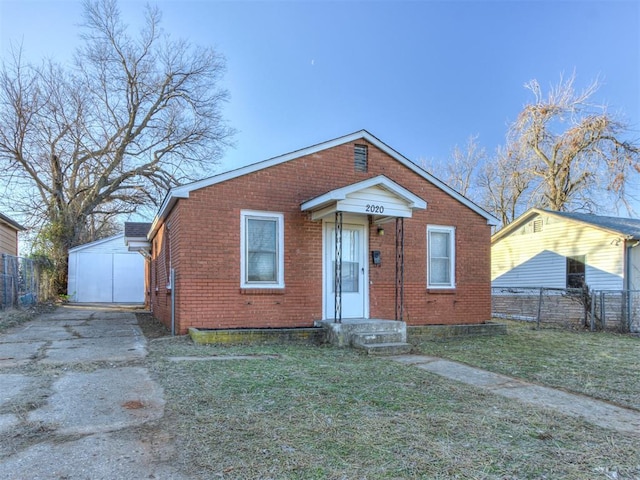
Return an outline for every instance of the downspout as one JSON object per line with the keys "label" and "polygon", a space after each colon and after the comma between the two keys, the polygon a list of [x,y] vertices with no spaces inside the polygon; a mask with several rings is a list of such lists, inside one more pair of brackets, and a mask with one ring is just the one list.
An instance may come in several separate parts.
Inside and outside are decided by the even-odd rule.
{"label": "downspout", "polygon": [[149,252],[144,252],[146,253],[142,254],[145,260],[145,306],[148,306],[150,313],[154,314],[153,313],[153,308],[152,285],[152,258]]}
{"label": "downspout", "polygon": [[631,290],[632,285],[631,284],[632,265],[631,258],[631,249],[635,248],[640,244],[640,240],[636,240],[635,243],[631,244],[630,239],[625,242],[626,249],[625,247],[625,283],[624,290]]}
{"label": "downspout", "polygon": [[175,298],[176,294],[175,279],[175,269],[171,268],[170,273],[170,280],[172,288],[171,295],[171,335],[175,337]]}
{"label": "downspout", "polygon": [[633,285],[631,283],[632,265],[631,250],[640,244],[640,240],[636,240],[632,245],[628,239],[625,243],[625,278],[626,302],[626,310],[627,316],[626,321],[628,330],[631,331],[632,309],[632,297],[631,290]]}

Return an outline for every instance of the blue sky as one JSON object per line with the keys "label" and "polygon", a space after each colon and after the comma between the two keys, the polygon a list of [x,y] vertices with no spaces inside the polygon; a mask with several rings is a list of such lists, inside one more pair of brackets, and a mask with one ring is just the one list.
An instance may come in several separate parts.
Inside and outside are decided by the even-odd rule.
{"label": "blue sky", "polygon": [[[366,1],[232,2],[184,0],[156,2],[164,14],[162,27],[174,37],[186,38],[196,44],[213,46],[226,56],[228,69],[224,82],[232,97],[224,112],[230,125],[238,130],[235,148],[227,151],[221,170],[241,166],[302,148],[364,128],[412,160],[446,160],[455,144],[464,145],[470,135],[479,135],[478,142],[490,152],[503,143],[507,127],[531,96],[522,85],[535,77],[544,88],[575,71],[578,85],[585,85],[597,77],[603,84],[594,100],[607,104],[634,128],[634,138],[640,138],[640,1]],[[46,56],[60,59],[69,58],[79,41],[77,24],[81,17],[81,2],[74,0],[0,0],[0,55],[7,55],[10,42],[22,43],[27,58],[37,60]],[[141,20],[143,1],[120,1],[124,17],[133,27]]]}

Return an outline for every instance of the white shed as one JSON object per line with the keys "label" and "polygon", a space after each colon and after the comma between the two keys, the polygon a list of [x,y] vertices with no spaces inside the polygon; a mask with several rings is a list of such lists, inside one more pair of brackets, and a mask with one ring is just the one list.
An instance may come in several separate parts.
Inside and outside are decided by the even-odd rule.
{"label": "white shed", "polygon": [[89,302],[114,303],[144,303],[145,295],[144,264],[145,260],[139,253],[129,252],[124,240],[124,232],[117,235],[76,247],[69,250],[68,294],[71,301],[84,303]]}

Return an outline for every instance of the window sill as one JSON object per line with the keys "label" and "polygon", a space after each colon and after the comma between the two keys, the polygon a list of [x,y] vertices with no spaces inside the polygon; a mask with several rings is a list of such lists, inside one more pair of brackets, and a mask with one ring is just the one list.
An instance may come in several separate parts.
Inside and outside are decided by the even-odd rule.
{"label": "window sill", "polygon": [[440,294],[447,295],[456,294],[457,292],[455,288],[427,288],[427,293],[430,294]]}
{"label": "window sill", "polygon": [[239,289],[241,295],[285,295],[285,288],[249,288],[243,287]]}

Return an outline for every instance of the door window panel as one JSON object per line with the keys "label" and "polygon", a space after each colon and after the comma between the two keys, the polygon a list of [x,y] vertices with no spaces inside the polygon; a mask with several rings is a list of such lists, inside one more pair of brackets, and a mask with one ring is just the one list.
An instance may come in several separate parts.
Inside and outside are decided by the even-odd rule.
{"label": "door window panel", "polygon": [[[361,267],[359,262],[361,253],[360,250],[360,232],[357,230],[343,229],[342,234],[342,293],[356,293],[360,291],[360,275]],[[335,256],[335,229],[331,229],[332,241],[331,243],[332,247],[333,268],[331,278],[335,278],[336,265]],[[336,290],[334,285],[332,291]]]}

